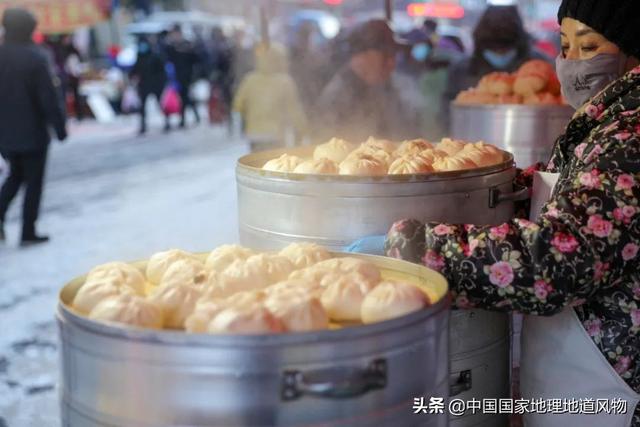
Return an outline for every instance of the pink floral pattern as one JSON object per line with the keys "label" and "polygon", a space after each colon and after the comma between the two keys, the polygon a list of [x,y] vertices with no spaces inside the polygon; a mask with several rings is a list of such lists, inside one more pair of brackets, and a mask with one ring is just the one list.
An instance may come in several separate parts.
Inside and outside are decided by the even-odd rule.
{"label": "pink floral pattern", "polygon": [[[636,392],[640,393],[640,271],[638,257],[640,250],[640,221],[638,217],[640,197],[640,83],[640,66],[597,96],[583,112],[576,115],[556,144],[546,171],[560,173],[560,179],[551,199],[536,224],[518,218],[501,225],[470,227],[405,220],[416,233],[408,234],[391,228],[385,249],[401,248],[403,258],[434,266],[449,279],[455,303],[461,308],[474,307],[549,316],[566,309],[573,309],[596,345],[615,370]],[[519,183],[530,183],[531,171],[526,170],[518,177]],[[640,409],[637,409],[632,427],[640,427]]]}

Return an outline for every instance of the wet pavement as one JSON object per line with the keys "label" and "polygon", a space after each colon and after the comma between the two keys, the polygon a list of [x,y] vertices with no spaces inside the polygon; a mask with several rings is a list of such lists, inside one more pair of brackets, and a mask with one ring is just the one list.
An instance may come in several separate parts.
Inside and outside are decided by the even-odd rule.
{"label": "wet pavement", "polygon": [[226,129],[203,126],[163,135],[158,127],[143,138],[135,137],[136,128],[134,119],[124,119],[111,126],[89,123],[72,126],[72,136],[69,143],[52,145],[39,230],[52,236],[52,241],[46,245],[24,249],[18,247],[21,196],[9,212],[6,227],[8,242],[0,247],[0,421],[0,427],[46,427],[59,425],[58,394],[58,347],[55,314],[58,291],[64,283],[95,265],[109,261],[142,259],[162,249],[178,247],[193,251],[206,251],[220,244],[237,241],[237,215],[234,171],[236,158],[247,152],[246,144],[227,135]]}

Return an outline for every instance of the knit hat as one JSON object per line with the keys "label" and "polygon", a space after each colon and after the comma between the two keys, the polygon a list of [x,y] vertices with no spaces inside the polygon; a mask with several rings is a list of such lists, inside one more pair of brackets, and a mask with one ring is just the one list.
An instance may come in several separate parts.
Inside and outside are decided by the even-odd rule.
{"label": "knit hat", "polygon": [[563,0],[558,13],[559,24],[566,17],[573,18],[587,25],[615,44],[627,55],[640,58],[640,26],[638,22],[640,15],[640,1],[636,0]]}

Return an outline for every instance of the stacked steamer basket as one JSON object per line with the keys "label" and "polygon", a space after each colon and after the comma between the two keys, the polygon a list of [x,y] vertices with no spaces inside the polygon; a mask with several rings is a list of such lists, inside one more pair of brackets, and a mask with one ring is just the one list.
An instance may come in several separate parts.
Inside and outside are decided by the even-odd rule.
{"label": "stacked steamer basket", "polygon": [[[447,415],[416,415],[412,409],[415,398],[448,397],[448,287],[444,277],[424,267],[388,258],[356,256],[380,269],[383,278],[395,277],[423,288],[433,304],[395,319],[369,324],[350,324],[312,332],[289,332],[264,335],[237,335],[188,334],[180,330],[142,329],[119,323],[97,321],[78,313],[75,298],[85,281],[84,277],[69,283],[60,293],[58,316],[61,339],[62,376],[61,380],[62,426],[100,427],[217,426],[223,427],[296,426],[422,426],[447,427]],[[133,265],[142,272],[147,267],[144,261]]]}
{"label": "stacked steamer basket", "polygon": [[454,138],[467,139],[481,139],[496,145],[513,154],[517,165],[522,168],[540,162],[547,162],[551,154],[554,142],[563,133],[573,114],[573,109],[563,103],[560,93],[560,86],[552,66],[543,61],[535,60],[524,64],[520,70],[512,76],[506,73],[493,73],[483,78],[478,87],[461,93],[451,106],[451,133]]}
{"label": "stacked steamer basket", "polygon": [[[523,192],[512,187],[516,172],[511,154],[503,151],[503,161],[493,166],[463,171],[414,175],[393,175],[370,177],[296,174],[265,171],[261,168],[268,160],[279,157],[284,151],[271,151],[253,154],[239,159],[237,170],[240,233],[242,244],[263,249],[279,248],[296,241],[312,241],[329,247],[340,248],[363,236],[386,234],[393,222],[404,218],[455,223],[498,224],[513,218],[514,200],[522,196]],[[507,315],[477,310],[453,312],[450,331],[450,360],[451,394],[461,399],[506,398],[510,395],[509,320]],[[505,415],[471,414],[452,420],[451,426],[506,426],[508,421]],[[314,149],[306,147],[286,151],[301,157],[310,157]]]}

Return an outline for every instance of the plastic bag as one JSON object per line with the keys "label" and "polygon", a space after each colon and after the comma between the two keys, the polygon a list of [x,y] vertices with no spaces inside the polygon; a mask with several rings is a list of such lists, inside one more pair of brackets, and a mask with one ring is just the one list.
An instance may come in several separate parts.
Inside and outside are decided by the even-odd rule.
{"label": "plastic bag", "polygon": [[125,90],[123,94],[122,100],[121,107],[122,112],[126,113],[130,113],[138,111],[141,107],[141,101],[137,91],[133,86],[128,86]]}
{"label": "plastic bag", "polygon": [[163,113],[167,115],[176,114],[182,111],[182,101],[180,96],[177,90],[173,85],[169,85],[164,91],[161,98],[161,106]]}

